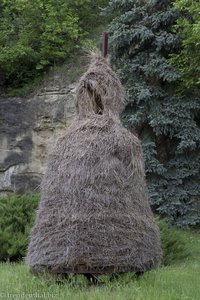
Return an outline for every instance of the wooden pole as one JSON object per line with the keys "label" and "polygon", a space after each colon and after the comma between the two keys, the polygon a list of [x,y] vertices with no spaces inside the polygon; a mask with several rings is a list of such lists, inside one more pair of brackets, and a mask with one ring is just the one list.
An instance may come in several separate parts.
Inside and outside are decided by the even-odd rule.
{"label": "wooden pole", "polygon": [[107,32],[103,32],[102,37],[102,55],[104,58],[107,57],[108,53],[108,34]]}

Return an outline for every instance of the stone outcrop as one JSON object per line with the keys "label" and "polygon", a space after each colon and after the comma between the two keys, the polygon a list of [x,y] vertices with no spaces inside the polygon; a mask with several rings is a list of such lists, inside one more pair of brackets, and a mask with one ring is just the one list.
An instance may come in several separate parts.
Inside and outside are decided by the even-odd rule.
{"label": "stone outcrop", "polygon": [[27,98],[1,98],[0,101],[0,194],[15,192],[23,193],[27,191],[39,192],[41,179],[44,173],[46,160],[48,151],[50,151],[52,146],[60,135],[62,135],[68,125],[73,117],[74,113],[74,103],[73,99],[75,83],[71,83],[67,88],[53,86],[41,89],[38,93],[31,97]]}

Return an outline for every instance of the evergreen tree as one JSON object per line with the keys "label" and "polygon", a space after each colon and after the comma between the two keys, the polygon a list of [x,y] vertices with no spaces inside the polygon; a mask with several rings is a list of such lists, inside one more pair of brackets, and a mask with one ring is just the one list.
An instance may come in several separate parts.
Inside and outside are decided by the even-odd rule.
{"label": "evergreen tree", "polygon": [[110,26],[110,47],[111,59],[126,87],[127,93],[127,103],[124,116],[125,123],[136,133],[142,141],[150,199],[153,208],[162,215],[170,222],[182,226],[194,225],[200,223],[200,216],[198,210],[198,198],[200,198],[199,174],[200,168],[200,101],[196,95],[176,95],[176,88],[180,77],[175,68],[168,63],[170,53],[178,53],[180,46],[180,39],[173,31],[172,27],[178,18],[178,13],[174,8],[170,0],[143,0],[138,1],[126,0],[112,0],[106,10],[106,14],[117,14]]}

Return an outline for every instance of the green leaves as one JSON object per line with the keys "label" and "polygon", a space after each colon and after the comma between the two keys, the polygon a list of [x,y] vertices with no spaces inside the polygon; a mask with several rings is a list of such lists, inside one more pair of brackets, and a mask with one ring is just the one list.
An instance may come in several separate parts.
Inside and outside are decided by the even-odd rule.
{"label": "green leaves", "polygon": [[[1,77],[5,80],[0,84],[6,87],[23,87],[25,84],[41,74],[50,66],[64,61],[71,55],[76,48],[88,43],[88,34],[86,31],[90,29],[94,22],[99,23],[101,18],[96,15],[100,10],[93,0],[79,0],[75,1],[67,0],[38,0],[32,1],[18,0],[14,1],[8,0],[4,0],[1,5],[0,18],[0,67]],[[106,0],[101,0],[99,4],[105,4]]]}
{"label": "green leaves", "polygon": [[182,47],[180,53],[175,54],[171,55],[171,63],[179,69],[181,76],[181,83],[178,89],[179,91],[184,92],[195,88],[200,89],[200,63],[199,65],[200,57],[200,4],[198,0],[193,1],[185,0],[176,0],[174,5],[182,13],[175,26],[174,25],[174,29],[182,38]]}
{"label": "green leaves", "polygon": [[164,221],[158,218],[156,218],[156,222],[159,227],[161,236],[161,241],[163,253],[163,265],[171,265],[181,261],[183,261],[189,257],[191,253],[190,253],[186,240],[184,236],[184,232],[183,232],[175,227],[171,227],[167,225]]}
{"label": "green leaves", "polygon": [[29,234],[34,221],[35,215],[35,211],[37,207],[39,199],[39,195],[30,195],[26,194],[22,196],[18,195],[13,195],[6,197],[0,197],[0,216],[1,214],[0,223],[0,246],[1,244],[0,253],[0,261],[13,260],[19,259],[25,256],[28,243]]}
{"label": "green leaves", "polygon": [[45,1],[37,0],[33,2],[25,1],[16,1],[12,2],[8,1],[4,1],[4,6],[0,18],[2,22],[0,34],[0,61],[3,73],[5,74],[5,85],[11,85],[18,86],[23,84],[40,73],[39,71],[43,70],[54,61],[67,56],[74,46],[75,40],[78,36],[77,16],[73,15],[67,4],[60,0],[57,4],[51,0]]}

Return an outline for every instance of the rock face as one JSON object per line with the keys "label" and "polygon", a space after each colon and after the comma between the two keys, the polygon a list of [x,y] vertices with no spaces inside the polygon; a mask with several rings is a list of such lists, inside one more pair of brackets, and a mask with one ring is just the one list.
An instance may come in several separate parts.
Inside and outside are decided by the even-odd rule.
{"label": "rock face", "polygon": [[75,83],[65,88],[56,87],[44,88],[37,94],[29,98],[8,98],[0,99],[0,194],[12,192],[24,193],[25,191],[39,192],[41,179],[44,173],[46,164],[47,153],[51,150],[51,146],[55,143],[58,137],[64,133],[65,129],[69,124],[74,114],[74,103],[73,98],[75,87]]}

